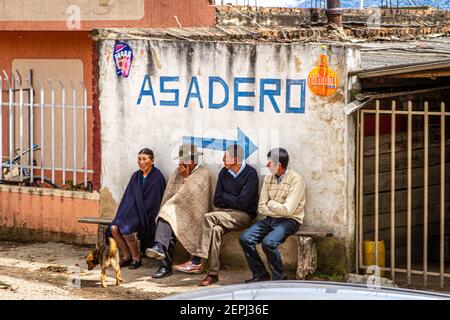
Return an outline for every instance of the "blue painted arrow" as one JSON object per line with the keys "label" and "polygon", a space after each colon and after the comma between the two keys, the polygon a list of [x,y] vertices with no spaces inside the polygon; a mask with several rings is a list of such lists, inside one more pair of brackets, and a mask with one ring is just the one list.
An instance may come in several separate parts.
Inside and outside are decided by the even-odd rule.
{"label": "blue painted arrow", "polygon": [[257,150],[256,146],[243,131],[239,128],[237,128],[237,140],[229,140],[223,139],[209,138],[189,136],[183,136],[183,143],[188,143],[195,144],[198,148],[225,151],[228,146],[235,144],[241,145],[244,149],[244,159],[247,159],[251,154]]}

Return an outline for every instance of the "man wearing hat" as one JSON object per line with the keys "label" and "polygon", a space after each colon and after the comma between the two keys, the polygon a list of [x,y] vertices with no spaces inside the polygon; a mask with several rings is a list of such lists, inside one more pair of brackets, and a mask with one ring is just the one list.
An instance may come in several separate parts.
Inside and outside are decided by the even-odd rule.
{"label": "man wearing hat", "polygon": [[200,242],[203,220],[206,213],[213,211],[213,205],[212,200],[215,187],[215,178],[207,168],[199,164],[198,157],[203,154],[199,152],[194,144],[184,144],[179,147],[179,153],[178,157],[174,158],[179,160],[178,168],[174,170],[169,179],[168,184],[163,197],[162,205],[157,218],[157,225],[155,237],[155,245],[151,248],[147,248],[146,253],[148,257],[160,260],[160,264],[159,269],[151,276],[154,278],[162,278],[172,274],[172,267],[173,255],[176,241],[178,240],[189,253],[193,254],[197,248],[197,244]]}
{"label": "man wearing hat", "polygon": [[207,275],[200,283],[201,286],[208,286],[219,281],[219,276],[220,262],[219,257],[222,240],[223,235],[228,232],[238,230],[249,227],[252,221],[257,216],[259,183],[257,171],[251,166],[245,162],[245,157],[244,148],[240,145],[234,144],[227,147],[223,157],[224,166],[219,174],[214,197],[214,204],[218,211],[207,213],[204,218],[201,241],[198,245],[196,254],[191,259],[184,263],[179,265],[175,265],[173,269],[183,272],[193,274],[201,273],[203,265],[202,260],[208,260]]}

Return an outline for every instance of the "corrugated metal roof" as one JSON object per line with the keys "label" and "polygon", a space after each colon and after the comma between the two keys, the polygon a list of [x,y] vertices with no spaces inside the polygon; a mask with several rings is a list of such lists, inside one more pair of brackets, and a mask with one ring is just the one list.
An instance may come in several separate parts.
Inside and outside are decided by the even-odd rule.
{"label": "corrugated metal roof", "polygon": [[362,42],[357,44],[362,47],[361,52],[362,65],[361,69],[364,71],[380,68],[387,68],[400,65],[419,64],[437,62],[450,59],[450,37],[442,37],[440,38],[434,38],[418,40],[414,40],[406,42]]}
{"label": "corrugated metal roof", "polygon": [[440,70],[438,71],[446,70],[450,69],[450,59],[447,55],[447,59],[442,59],[430,61],[420,62],[411,62],[404,64],[400,63],[403,61],[397,61],[397,64],[381,66],[374,68],[355,71],[349,73],[350,76],[354,76],[356,75],[360,78],[364,78],[383,77],[381,76],[415,73],[429,71],[433,71]]}

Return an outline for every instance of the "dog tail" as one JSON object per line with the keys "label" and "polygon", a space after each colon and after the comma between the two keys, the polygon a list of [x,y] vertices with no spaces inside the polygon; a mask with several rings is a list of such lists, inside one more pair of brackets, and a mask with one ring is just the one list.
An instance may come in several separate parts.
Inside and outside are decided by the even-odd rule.
{"label": "dog tail", "polygon": [[117,248],[117,244],[113,238],[109,237],[109,251],[108,255],[109,257],[113,257],[115,256],[118,249]]}

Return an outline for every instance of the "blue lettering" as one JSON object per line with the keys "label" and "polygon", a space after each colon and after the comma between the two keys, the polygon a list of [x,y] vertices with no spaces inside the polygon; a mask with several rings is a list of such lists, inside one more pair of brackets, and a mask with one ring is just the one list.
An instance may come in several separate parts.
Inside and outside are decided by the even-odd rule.
{"label": "blue lettering", "polygon": [[165,83],[168,82],[174,82],[179,81],[179,77],[167,76],[161,76],[160,79],[160,93],[173,93],[174,95],[174,100],[161,100],[160,103],[161,106],[178,106],[179,104],[179,89],[166,89],[165,87]]}
{"label": "blue lettering", "polygon": [[[156,105],[156,101],[155,98],[154,93],[149,75],[145,75],[141,88],[139,96],[137,101],[137,105],[140,105],[142,100],[143,96],[151,96],[153,104],[154,105]],[[147,82],[149,86],[149,89],[147,90],[145,89],[146,85]]]}
{"label": "blue lettering", "polygon": [[[199,102],[200,108],[203,108],[203,104],[201,98],[198,83],[198,81],[196,76],[193,76],[191,80],[184,106],[184,107],[188,107],[189,101],[192,98],[197,98]],[[192,90],[195,86],[195,92],[196,93],[192,92]]]}
{"label": "blue lettering", "polygon": [[[304,80],[297,80],[287,79],[286,86],[286,113],[305,113],[305,95],[306,81]],[[291,107],[291,86],[293,86],[294,85],[300,85],[300,106],[298,107]]]}
{"label": "blue lettering", "polygon": [[255,82],[255,78],[235,78],[234,81],[234,110],[239,111],[254,111],[254,106],[240,105],[238,104],[239,97],[255,97],[255,92],[253,91],[239,91],[239,84],[242,83],[254,84]]}
{"label": "blue lettering", "polygon": [[[212,109],[219,109],[227,105],[227,104],[229,100],[229,88],[225,81],[222,78],[218,77],[209,77],[209,108]],[[222,86],[224,90],[224,98],[222,102],[216,103],[213,102],[214,92],[213,94],[214,83],[219,83],[217,84],[223,85]]]}
{"label": "blue lettering", "polygon": [[[140,90],[136,104],[141,105],[144,97],[149,96],[153,105],[157,105],[156,94],[159,94],[158,98],[160,98],[159,105],[164,106],[180,106],[180,93],[179,86],[171,84],[174,88],[167,88],[170,83],[179,83],[179,76],[160,76],[159,81],[160,87],[159,93],[154,90],[150,75],[145,75]],[[233,110],[255,112],[255,107],[254,103],[256,96],[255,87],[256,79],[249,77],[235,77],[234,84]],[[306,79],[286,79],[285,113],[305,113],[306,105]],[[259,112],[264,112],[266,108],[265,103],[266,96],[276,113],[281,113],[279,104],[281,97],[282,79],[270,78],[262,78],[257,80],[259,81]],[[209,86],[208,99],[208,109],[221,109],[228,105],[230,101],[230,87],[224,79],[218,76],[210,76],[208,79]],[[203,99],[200,89],[199,81],[197,76],[193,76],[190,81],[184,103],[184,109],[193,103],[191,99],[198,100],[198,106],[202,109],[204,108]],[[239,98],[249,98],[250,103],[239,102]],[[249,85],[250,89],[243,89],[241,84],[245,84]],[[298,105],[292,106],[293,101],[297,101],[298,94]],[[165,100],[161,98],[160,94],[166,94]],[[223,90],[223,98],[220,91]],[[278,102],[276,97],[279,97]]]}
{"label": "blue lettering", "polygon": [[[260,82],[260,112],[264,112],[264,96],[268,96],[276,113],[280,113],[280,110],[276,101],[273,96],[280,96],[281,94],[281,83],[280,79],[261,79]],[[266,89],[265,86],[267,84],[271,84],[276,86],[276,89]]]}

